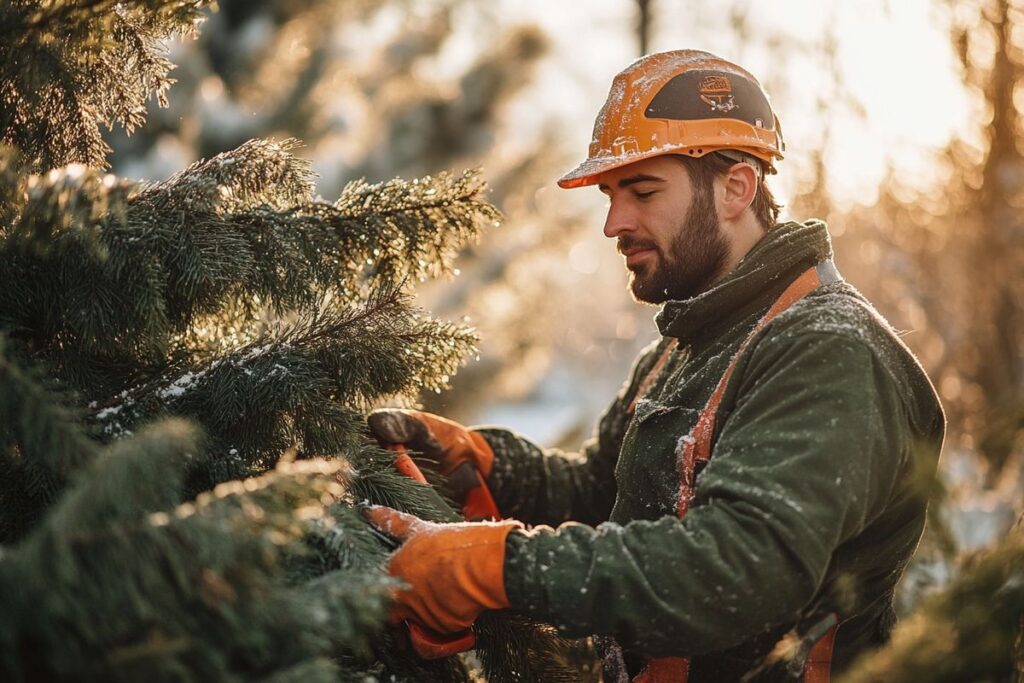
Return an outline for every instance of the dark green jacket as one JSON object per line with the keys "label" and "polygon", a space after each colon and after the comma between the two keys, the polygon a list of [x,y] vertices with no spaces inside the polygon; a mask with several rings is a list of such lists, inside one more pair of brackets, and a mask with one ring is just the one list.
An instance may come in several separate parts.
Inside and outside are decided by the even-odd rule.
{"label": "dark green jacket", "polygon": [[[513,607],[572,636],[611,635],[634,656],[693,656],[691,682],[733,680],[757,663],[786,632],[834,610],[844,620],[837,637],[833,671],[842,669],[854,655],[886,639],[893,623],[893,589],[918,542],[926,518],[920,471],[934,470],[944,431],[944,418],[932,386],[914,358],[872,306],[845,281],[820,287],[769,323],[742,355],[720,406],[711,459],[697,476],[695,501],[684,520],[676,518],[680,446],[740,344],[785,287],[803,271],[832,256],[825,224],[814,221],[777,225],[732,272],[705,293],[690,300],[666,303],[656,320],[664,338],[641,355],[627,384],[601,419],[596,436],[579,455],[542,449],[506,429],[480,428],[497,455],[489,483],[504,515],[543,527],[509,536],[505,569],[506,588]],[[676,350],[631,414],[627,408],[670,338],[679,339]],[[757,680],[784,679],[776,671]]]}

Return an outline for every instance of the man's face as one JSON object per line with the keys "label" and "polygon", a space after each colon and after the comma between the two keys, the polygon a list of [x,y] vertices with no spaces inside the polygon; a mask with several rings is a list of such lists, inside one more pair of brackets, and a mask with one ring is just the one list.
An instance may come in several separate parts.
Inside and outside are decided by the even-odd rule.
{"label": "man's face", "polygon": [[721,272],[728,258],[729,244],[719,225],[712,188],[700,189],[693,186],[682,162],[667,156],[658,156],[601,174],[599,189],[611,199],[603,232],[606,236],[617,239],[619,252],[625,256],[627,269],[631,272],[630,288],[636,300],[654,304],[690,298],[704,291]]}

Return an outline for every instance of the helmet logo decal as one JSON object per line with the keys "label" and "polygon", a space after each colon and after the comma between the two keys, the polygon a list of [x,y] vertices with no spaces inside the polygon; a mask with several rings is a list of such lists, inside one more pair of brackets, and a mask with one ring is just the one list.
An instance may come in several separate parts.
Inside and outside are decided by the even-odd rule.
{"label": "helmet logo decal", "polygon": [[714,111],[727,112],[739,107],[733,100],[732,86],[728,77],[720,75],[705,76],[700,82],[698,88],[701,100],[710,106]]}

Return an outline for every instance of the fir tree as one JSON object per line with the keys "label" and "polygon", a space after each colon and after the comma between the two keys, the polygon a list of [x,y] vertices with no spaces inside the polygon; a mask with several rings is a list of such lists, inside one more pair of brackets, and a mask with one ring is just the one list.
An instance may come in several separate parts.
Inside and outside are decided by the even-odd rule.
{"label": "fir tree", "polygon": [[892,641],[883,648],[860,659],[842,679],[843,683],[907,683],[925,681],[940,683],[960,681],[1024,681],[1024,525],[1021,519],[1008,534],[995,543],[965,558],[955,578],[942,590],[927,597],[909,617],[899,623],[893,634]]}
{"label": "fir tree", "polygon": [[[526,392],[541,390],[547,368],[538,359],[551,358],[550,366],[573,367],[574,380],[608,377],[593,391],[589,409],[576,416],[579,439],[585,438],[606,396],[617,390],[620,377],[603,362],[580,352],[591,344],[608,345],[601,322],[607,307],[604,298],[544,297],[551,289],[575,289],[578,285],[566,282],[565,254],[593,224],[581,215],[569,215],[566,202],[536,203],[537,188],[551,183],[570,161],[552,120],[541,132],[515,114],[512,105],[524,87],[532,84],[550,39],[535,26],[513,25],[489,4],[456,0],[437,3],[265,0],[221,0],[197,39],[174,44],[176,82],[169,108],[149,107],[147,125],[129,137],[117,130],[103,135],[115,151],[108,157],[116,173],[136,177],[162,177],[202,156],[211,157],[252,137],[295,137],[303,140],[302,156],[312,160],[319,193],[334,197],[349,180],[364,176],[372,181],[437,173],[445,169],[480,165],[488,170],[489,200],[502,209],[516,229],[491,232],[484,247],[467,247],[458,258],[459,279],[417,287],[417,300],[435,313],[450,318],[470,317],[486,338],[478,360],[461,370],[442,394],[428,393],[421,398],[426,408],[464,422],[480,421],[480,408],[519,398]],[[478,44],[478,52],[454,73],[436,66],[453,43],[464,46],[467,40]],[[642,336],[612,343],[629,347],[616,352],[622,374],[628,370],[628,358],[644,344]],[[367,39],[367,24],[387,25],[389,16],[402,22]],[[579,332],[568,345],[555,332],[568,321]],[[649,314],[636,306],[633,314],[649,326]],[[360,41],[358,50],[349,45],[348,36]],[[510,304],[493,306],[496,296]]]}
{"label": "fir tree", "polygon": [[[366,680],[367,676],[405,680],[469,680],[469,660],[457,657],[425,663],[400,646],[401,631],[384,627],[391,580],[382,568],[391,543],[366,525],[356,507],[362,500],[383,503],[438,521],[458,518],[436,491],[395,473],[390,454],[367,441],[363,413],[380,400],[441,389],[476,345],[473,330],[434,319],[410,304],[411,284],[448,272],[458,250],[501,215],[482,198],[485,188],[476,171],[377,184],[350,183],[333,203],[313,196],[310,167],[291,153],[296,141],[253,140],[154,184],[127,182],[102,173],[106,152],[99,125],[141,126],[144,100],[163,96],[171,82],[160,42],[170,34],[194,31],[206,1],[82,1],[0,3],[0,221],[0,639],[0,677],[4,680]],[[570,680],[566,645],[548,630],[496,613],[480,621],[477,651],[485,673],[502,680]]]}

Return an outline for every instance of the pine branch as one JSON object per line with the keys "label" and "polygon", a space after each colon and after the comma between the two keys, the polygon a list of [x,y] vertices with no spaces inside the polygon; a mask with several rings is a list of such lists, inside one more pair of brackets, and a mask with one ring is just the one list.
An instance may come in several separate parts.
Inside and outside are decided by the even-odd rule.
{"label": "pine branch", "polygon": [[419,317],[400,290],[386,289],[372,295],[364,305],[328,309],[241,348],[181,367],[175,366],[151,382],[129,389],[97,405],[95,416],[101,432],[114,438],[159,415],[187,416],[201,423],[214,440],[215,460],[220,460],[229,449],[243,467],[235,476],[269,468],[284,449],[294,445],[305,455],[327,455],[354,451],[363,444],[365,427],[362,413],[384,394],[411,394],[419,389],[442,387],[477,341],[470,331]]}
{"label": "pine branch", "polygon": [[23,360],[15,358],[8,350],[6,337],[0,333],[0,426],[0,444],[6,445],[0,453],[0,535],[0,541],[11,541],[21,536],[38,518],[41,513],[56,497],[70,473],[95,459],[96,447],[79,424],[83,413],[72,408],[70,398],[48,386],[40,372],[26,368]]}
{"label": "pine branch", "polygon": [[162,56],[166,49],[161,40],[172,35],[192,33],[208,0],[149,0],[126,2],[107,0],[80,0],[76,2],[43,2],[5,3],[0,9],[0,97],[6,106],[0,108],[0,141],[19,148],[32,169],[45,170],[75,162],[102,167],[108,149],[99,133],[99,125],[120,123],[130,131],[143,121],[145,98],[154,93],[161,101],[172,80],[166,75],[173,65]]}
{"label": "pine branch", "polygon": [[[0,557],[0,593],[5,609],[0,618],[0,667],[5,681],[40,677],[85,677],[95,680],[251,680],[268,676],[288,677],[298,671],[339,673],[325,662],[335,653],[369,652],[368,638],[380,628],[392,581],[379,570],[350,574],[327,573],[316,581],[290,586],[285,571],[291,555],[303,555],[303,540],[313,524],[333,524],[327,510],[344,492],[337,463],[311,462],[287,466],[257,479],[225,485],[170,513],[152,512],[181,477],[181,466],[195,445],[195,432],[174,423],[149,430],[106,453],[26,542]],[[28,641],[35,647],[17,649]]]}
{"label": "pine branch", "polygon": [[463,658],[456,656],[433,660],[423,660],[413,654],[405,636],[389,634],[378,642],[374,652],[377,662],[367,672],[370,676],[370,680],[387,681],[415,681],[419,683],[478,683],[478,679],[472,677]]}
{"label": "pine branch", "polygon": [[162,0],[131,0],[127,2],[120,0],[78,0],[67,2],[52,2],[43,7],[36,3],[38,7],[27,22],[26,28],[31,31],[54,30],[62,25],[70,34],[80,34],[94,27],[97,20],[111,21],[114,16],[122,16],[132,11],[161,11],[149,20],[153,23],[158,17],[193,7],[197,8],[206,3],[200,2],[166,2]]}
{"label": "pine branch", "polygon": [[[133,188],[133,184],[87,168],[81,165],[72,165],[62,169],[56,169],[44,175],[26,176],[24,198],[17,202],[17,219],[0,234],[6,238],[4,246],[9,249],[41,255],[83,245],[92,250],[91,255],[94,260],[103,260],[108,256],[100,241],[104,226],[113,223],[122,222],[126,219],[128,197]],[[10,166],[6,166],[5,173],[10,173]]]}
{"label": "pine branch", "polygon": [[[298,581],[337,572],[361,575],[369,570],[378,571],[386,562],[391,542],[382,542],[382,537],[374,528],[368,525],[357,509],[348,503],[333,505],[329,510],[331,523],[315,524],[304,540],[314,551],[300,558],[289,570],[290,575]],[[347,461],[339,461],[345,483],[347,500],[352,501],[356,497],[352,489],[352,482],[358,476]]]}
{"label": "pine branch", "polygon": [[61,535],[104,533],[111,525],[172,507],[180,501],[186,466],[201,446],[202,435],[195,427],[181,420],[169,420],[147,428],[132,439],[123,440],[109,447],[97,460],[89,476],[85,476],[60,502],[47,520],[47,525]]}
{"label": "pine branch", "polygon": [[[5,234],[9,225],[14,219],[23,203],[21,197],[25,184],[25,179],[20,172],[20,162],[18,152],[13,148],[0,143],[0,238]],[[0,92],[0,101],[2,101],[3,94]]]}
{"label": "pine branch", "polygon": [[441,522],[455,522],[463,520],[434,488],[420,484],[398,473],[394,466],[394,453],[370,446],[349,457],[348,461],[356,472],[347,486],[352,502],[366,502],[391,507],[427,520]]}
{"label": "pine branch", "polygon": [[[187,335],[189,328],[243,315],[251,320],[265,304],[282,313],[288,310],[315,311],[328,293],[343,300],[356,301],[376,282],[440,272],[451,265],[445,261],[477,231],[480,220],[496,217],[496,210],[477,198],[482,186],[477,176],[389,182],[387,201],[371,197],[367,189],[349,193],[345,210],[322,202],[309,202],[281,211],[274,208],[308,193],[308,167],[289,153],[291,141],[281,144],[256,142],[194,166],[165,183],[147,188],[126,199],[133,187],[80,168],[29,178],[30,195],[14,226],[0,238],[0,259],[11,266],[0,271],[0,322],[61,370],[64,380],[81,388],[95,384],[100,391],[118,391],[139,378],[118,375],[125,367],[160,373],[161,359]],[[260,208],[233,212],[260,202]],[[441,337],[456,330],[435,329]],[[364,197],[355,213],[355,196]]]}
{"label": "pine branch", "polygon": [[894,683],[913,683],[924,680],[937,683],[971,680],[1010,680],[1015,672],[1014,643],[1024,627],[1024,528],[1019,525],[993,546],[980,551],[962,566],[958,576],[940,592],[926,598],[913,614],[898,624],[888,645],[860,659],[841,680],[845,683],[884,681]]}
{"label": "pine branch", "polygon": [[[102,240],[101,223],[107,216],[123,214],[128,187],[80,166],[28,178],[26,197],[20,217],[0,242],[0,259],[5,265],[0,271],[0,329],[5,328],[30,353],[49,362],[70,386],[84,388],[93,384],[102,388],[109,364],[91,368],[83,353],[91,347],[90,341],[105,340],[118,331],[108,304],[113,293],[93,286],[109,259],[109,252]],[[136,305],[151,304],[142,321],[153,320],[160,311],[141,293]],[[134,354],[122,354],[111,359],[114,365],[120,365]],[[85,346],[69,343],[76,337],[86,340]],[[140,324],[140,333],[144,335],[154,327]],[[79,327],[78,335],[69,334],[69,327]]]}
{"label": "pine branch", "polygon": [[370,186],[359,180],[346,186],[335,205],[349,220],[357,220],[364,225],[375,271],[386,277],[402,279],[409,276],[419,279],[439,276],[450,271],[452,261],[462,247],[478,235],[478,222],[489,222],[496,227],[503,218],[497,209],[482,199],[486,188],[477,170],[469,170],[458,176],[443,173],[408,182],[396,180]]}
{"label": "pine branch", "polygon": [[95,446],[78,424],[82,414],[70,407],[69,397],[45,387],[40,373],[26,370],[8,351],[6,338],[0,334],[0,423],[13,435],[25,458],[39,463],[62,478],[78,467],[92,460],[95,454]]}
{"label": "pine branch", "polygon": [[471,328],[432,320],[413,307],[407,295],[399,288],[392,286],[374,290],[359,308],[345,307],[335,311],[326,311],[299,323],[284,334],[281,340],[296,348],[318,353],[317,357],[335,380],[335,395],[349,405],[365,409],[383,394],[407,394],[424,390],[439,390],[446,387],[449,380],[468,354],[475,352],[478,340]]}
{"label": "pine branch", "polygon": [[186,209],[197,206],[223,214],[238,213],[246,210],[267,207],[277,210],[285,210],[310,201],[313,193],[313,175],[308,161],[296,157],[290,152],[301,145],[299,141],[290,138],[279,142],[271,140],[251,140],[235,149],[195,163],[165,181],[148,187],[132,199],[135,210],[145,215],[147,209],[154,214],[170,208]]}
{"label": "pine branch", "polygon": [[[105,339],[118,333],[108,303],[111,296],[129,298],[125,292],[119,293],[95,286],[105,270],[112,267],[109,246],[104,240],[104,224],[125,218],[131,185],[80,166],[73,166],[44,175],[23,177],[18,184],[25,192],[16,192],[17,202],[9,205],[12,221],[0,230],[0,329],[6,329],[30,354],[47,359],[57,369],[75,368],[91,381],[105,375],[108,368],[102,366],[89,373],[88,363],[67,363],[65,356],[77,361],[82,355],[81,345],[71,343],[75,336],[68,328],[80,327],[78,334],[88,340]],[[85,387],[89,383],[64,374],[70,386]],[[8,156],[1,172],[5,176],[13,171],[13,163]],[[152,320],[159,308],[146,311],[145,320]],[[125,356],[114,358],[116,364],[123,364]],[[140,324],[141,333],[145,334],[147,327]]]}
{"label": "pine branch", "polygon": [[500,680],[510,672],[514,672],[515,680],[526,682],[576,683],[581,680],[580,666],[586,664],[592,672],[598,664],[592,657],[588,660],[585,647],[561,637],[553,627],[533,623],[518,615],[505,612],[490,612],[483,614],[474,626],[478,641],[476,650],[482,664],[486,680]]}

